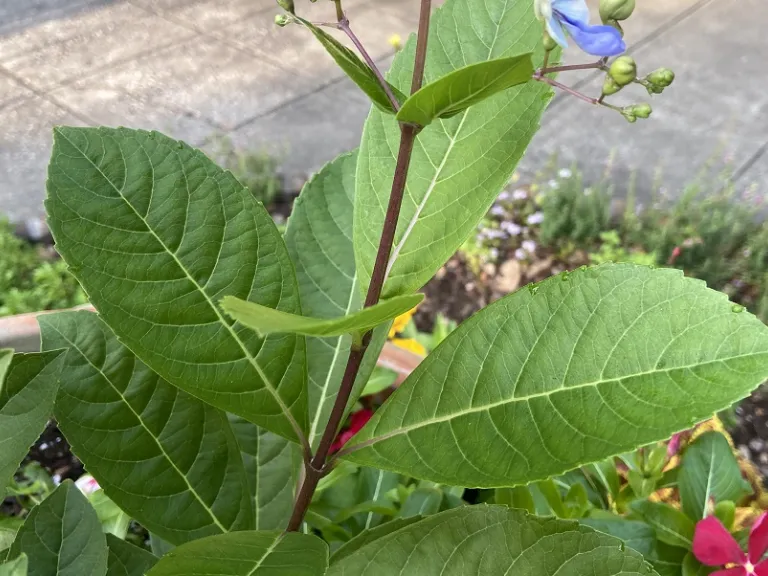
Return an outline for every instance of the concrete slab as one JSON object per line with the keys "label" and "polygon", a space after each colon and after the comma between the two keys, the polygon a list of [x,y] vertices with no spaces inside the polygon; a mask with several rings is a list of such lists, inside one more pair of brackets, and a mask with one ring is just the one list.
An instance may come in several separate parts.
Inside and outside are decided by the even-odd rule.
{"label": "concrete slab", "polygon": [[194,36],[194,31],[166,20],[141,8],[128,3],[116,3],[93,10],[83,12],[74,17],[55,21],[49,21],[0,40],[0,62],[4,68],[41,90],[49,89],[63,82],[79,78],[85,73],[108,69],[117,63],[127,61],[143,53],[154,51]]}
{"label": "concrete slab", "polygon": [[125,90],[117,84],[105,85],[98,78],[74,83],[51,92],[51,96],[71,109],[89,118],[94,125],[115,126],[126,126],[158,131],[177,139],[192,143],[202,142],[219,129],[205,119],[187,110],[167,107],[156,100],[151,91],[141,91],[135,94]]}
{"label": "concrete slab", "polygon": [[44,212],[43,203],[45,192],[46,169],[52,145],[52,126],[63,124],[72,125],[83,125],[78,119],[44,99],[35,96],[0,109],[0,126],[4,126],[0,133],[0,164],[3,168],[0,172],[0,205],[4,214],[14,221],[42,216]]}
{"label": "concrete slab", "polygon": [[[292,25],[282,28],[275,25],[270,12],[258,14],[212,34],[216,37],[235,44],[244,49],[276,59],[288,70],[296,74],[303,80],[316,84],[328,79],[340,77],[343,73],[307,28],[297,25]],[[358,1],[347,6],[346,12],[353,29],[375,61],[392,53],[394,48],[388,43],[391,36],[398,34],[404,38],[418,26],[418,11],[405,9],[414,5],[413,0],[389,0],[385,3]],[[334,21],[335,15],[332,2],[319,2],[302,7],[301,15],[311,21]],[[330,28],[324,29],[350,48],[355,47],[343,32]]]}
{"label": "concrete slab", "polygon": [[93,6],[105,4],[121,0],[0,0],[0,34],[13,33],[48,20],[54,20],[86,10]]}
{"label": "concrete slab", "polygon": [[184,111],[223,130],[231,129],[245,120],[268,110],[297,95],[291,76],[264,58],[260,59],[210,38],[197,37],[188,42],[126,63],[82,80],[82,86],[90,85],[95,89],[125,92],[138,101],[153,102],[167,109]]}
{"label": "concrete slab", "polygon": [[[718,156],[723,159],[730,157],[736,166],[755,152],[763,143],[768,132],[768,95],[765,90],[765,76],[756,72],[768,58],[768,45],[764,41],[765,16],[759,0],[722,0],[708,3],[653,42],[641,47],[635,55],[643,71],[666,65],[677,72],[677,81],[666,93],[653,99],[654,111],[652,118],[630,126],[619,114],[569,98],[550,110],[523,163],[523,171],[529,173],[540,167],[552,153],[558,153],[562,163],[577,162],[585,171],[588,180],[598,179],[609,156],[615,152],[613,175],[620,191],[631,170],[637,170],[639,192],[648,191],[657,169],[662,169],[664,186],[673,192],[682,188],[706,161]],[[650,100],[647,94],[639,85],[626,90],[612,100],[618,104]],[[590,81],[584,89],[586,93],[599,94],[601,79]]]}
{"label": "concrete slab", "polygon": [[362,126],[370,109],[369,101],[350,80],[344,79],[312,95],[253,122],[231,133],[232,141],[244,150],[265,151],[280,159],[283,173],[291,180],[307,176],[316,171],[339,154],[354,149],[359,145]]}
{"label": "concrete slab", "polygon": [[4,75],[0,73],[0,109],[12,103],[26,98],[27,99],[31,97],[34,93],[26,88],[11,77]]}
{"label": "concrete slab", "polygon": [[133,0],[138,4],[143,5],[159,12],[194,29],[207,32],[221,28],[262,12],[279,12],[280,9],[273,0]]}

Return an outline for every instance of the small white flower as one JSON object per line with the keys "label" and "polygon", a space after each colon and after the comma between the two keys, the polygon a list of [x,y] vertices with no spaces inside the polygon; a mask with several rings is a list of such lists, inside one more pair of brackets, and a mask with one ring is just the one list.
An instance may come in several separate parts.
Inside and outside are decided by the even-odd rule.
{"label": "small white flower", "polygon": [[560,185],[558,181],[554,179],[551,179],[548,183],[549,188],[553,189],[558,189]]}
{"label": "small white flower", "polygon": [[503,207],[498,205],[495,205],[491,208],[490,213],[494,216],[501,216],[505,215],[506,211]]}
{"label": "small white flower", "polygon": [[522,231],[522,227],[515,223],[510,221],[506,221],[501,223],[501,228],[505,231],[511,236],[518,236]]}
{"label": "small white flower", "polygon": [[536,249],[537,245],[534,241],[530,240],[526,240],[522,242],[522,249],[529,253],[533,253]]}
{"label": "small white flower", "polygon": [[591,196],[593,192],[593,189],[589,187],[588,187],[584,189],[583,194],[585,196]]}
{"label": "small white flower", "polygon": [[512,198],[515,200],[524,200],[528,198],[528,194],[526,190],[522,189],[516,189],[512,194]]}
{"label": "small white flower", "polygon": [[498,200],[503,202],[509,200],[510,196],[509,192],[505,190],[500,193],[498,197]]}
{"label": "small white flower", "polygon": [[525,260],[526,258],[526,252],[521,248],[519,248],[515,250],[514,254],[516,259],[519,260]]}
{"label": "small white flower", "polygon": [[499,255],[499,253],[497,249],[492,247],[489,251],[489,255],[491,259],[497,259]]}
{"label": "small white flower", "polygon": [[89,496],[96,491],[100,489],[98,482],[89,474],[85,474],[78,479],[75,483],[76,486],[85,496]]}
{"label": "small white flower", "polygon": [[60,485],[62,479],[60,474],[54,474],[52,477],[53,484],[57,486]]}
{"label": "small white flower", "polygon": [[563,179],[567,179],[571,177],[572,176],[572,172],[571,170],[567,168],[562,168],[564,169],[560,169],[558,173],[559,177]]}
{"label": "small white flower", "polygon": [[538,211],[528,216],[526,221],[528,225],[537,225],[542,223],[544,218],[543,212]]}

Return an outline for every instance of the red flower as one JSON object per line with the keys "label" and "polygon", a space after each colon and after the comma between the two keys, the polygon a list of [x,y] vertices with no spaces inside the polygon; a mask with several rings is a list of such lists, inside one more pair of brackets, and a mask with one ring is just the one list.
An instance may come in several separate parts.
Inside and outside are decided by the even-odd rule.
{"label": "red flower", "polygon": [[362,409],[357,412],[353,413],[350,418],[350,424],[348,428],[340,433],[331,447],[330,452],[334,453],[340,450],[370,419],[373,415],[373,411],[366,409]]}
{"label": "red flower", "polygon": [[764,512],[753,524],[749,538],[748,554],[744,553],[737,542],[716,517],[710,516],[699,522],[696,527],[693,544],[693,553],[700,562],[708,566],[731,566],[715,572],[709,576],[768,576],[768,560],[760,561],[768,548],[768,512]]}

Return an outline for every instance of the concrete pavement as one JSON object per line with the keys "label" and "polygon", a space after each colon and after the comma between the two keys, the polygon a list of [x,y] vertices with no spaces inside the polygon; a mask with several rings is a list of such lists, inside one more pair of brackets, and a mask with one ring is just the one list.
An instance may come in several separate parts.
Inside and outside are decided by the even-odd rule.
{"label": "concrete pavement", "polygon": [[[0,0],[0,211],[15,220],[41,216],[45,175],[53,124],[122,125],[156,129],[205,149],[219,135],[229,135],[238,146],[276,153],[288,177],[299,177],[316,169],[342,151],[356,147],[369,105],[364,96],[344,77],[312,37],[297,27],[279,29],[271,22],[276,9],[272,0]],[[673,192],[685,184],[712,155],[730,161],[739,186],[755,183],[768,192],[768,76],[762,70],[768,51],[763,34],[768,24],[768,12],[754,0],[645,0],[629,23],[626,39],[643,72],[665,65],[676,70],[678,82],[654,103],[653,118],[630,126],[621,117],[558,94],[520,169],[525,175],[534,172],[555,151],[564,163],[578,161],[590,179],[598,178],[611,154],[618,190],[636,170],[641,191],[649,189],[655,174],[662,168],[664,186]],[[359,36],[384,68],[393,54],[387,40],[394,33],[404,37],[417,26],[416,0],[345,0],[345,6]],[[600,79],[587,73],[559,78],[593,92],[599,91]],[[322,0],[308,6],[311,19],[332,19],[332,4]],[[565,59],[573,63],[583,56],[573,51]],[[642,89],[634,93],[636,101],[649,99]]]}

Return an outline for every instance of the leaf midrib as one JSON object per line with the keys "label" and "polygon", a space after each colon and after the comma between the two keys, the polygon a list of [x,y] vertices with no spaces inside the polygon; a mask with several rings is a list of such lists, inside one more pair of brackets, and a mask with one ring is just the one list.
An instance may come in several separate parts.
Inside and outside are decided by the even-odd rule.
{"label": "leaf midrib", "polygon": [[[275,399],[296,434],[296,439],[300,441],[303,436],[303,432],[290,411],[256,360],[238,336],[231,325],[226,321],[213,302],[195,279],[191,276],[186,268],[176,255],[155,232],[146,220],[127,199],[122,192],[106,175],[96,163],[80,148],[60,130],[56,129],[57,133],[70,143],[91,165],[115,191],[118,195],[140,220],[166,253],[175,261],[177,265],[198,292],[202,295],[206,302],[214,312],[220,323],[230,334],[242,351],[245,357],[254,368],[263,382],[265,387]],[[149,155],[142,144],[137,141],[148,162],[152,172],[152,181],[153,191],[156,180],[155,175],[155,167]],[[122,148],[118,145],[122,160],[127,172],[127,166]]]}
{"label": "leaf midrib", "polygon": [[[321,398],[314,415],[312,424],[308,438],[309,443],[311,447],[316,435],[320,417],[324,405],[329,397],[325,394],[330,387],[330,381],[339,358],[342,346],[345,336],[339,336],[336,343],[333,359],[327,373],[325,384],[322,388]],[[355,272],[349,294],[347,306],[345,312],[345,316],[349,314],[355,299],[355,295],[358,277],[357,272]]]}
{"label": "leaf midrib", "polygon": [[643,376],[668,373],[673,371],[689,369],[749,357],[768,356],[768,352],[760,352],[737,355],[710,361],[678,366],[662,369],[657,369],[629,374],[614,378],[603,379],[566,387],[561,387],[551,391],[536,393],[514,398],[509,398],[459,411],[437,418],[422,421],[410,426],[401,427],[386,434],[370,438],[343,451],[344,456],[382,441],[431,425],[449,421],[467,415],[490,410],[497,407],[520,402],[527,402],[539,398],[548,398],[559,393],[563,393],[613,382],[620,382],[627,379]]}
{"label": "leaf midrib", "polygon": [[223,534],[230,531],[222,525],[209,506],[205,503],[197,492],[190,483],[185,474],[177,467],[156,436],[145,424],[140,414],[136,412],[126,398],[117,388],[111,380],[103,371],[101,368],[95,365],[79,346],[51,324],[49,324],[63,339],[71,345],[90,366],[98,372],[120,398],[122,402],[131,412],[137,420],[139,424],[153,440],[160,451],[175,471],[184,481],[189,491],[206,511],[213,521],[215,525],[221,529]]}
{"label": "leaf midrib", "polygon": [[[469,107],[463,114],[461,121],[456,131],[453,136],[449,136],[451,143],[433,177],[424,198],[417,208],[407,227],[400,241],[396,244],[394,248],[386,269],[385,278],[389,278],[391,272],[401,251],[411,234],[436,186],[440,176],[457,141],[462,130],[470,109]],[[489,47],[485,62],[492,54],[499,36],[500,26],[502,18],[496,25],[496,29],[493,40]],[[502,14],[505,13],[509,4],[509,0],[505,0]]]}
{"label": "leaf midrib", "polygon": [[257,562],[253,568],[246,576],[253,576],[256,572],[261,566],[266,558],[270,555],[279,544],[283,538],[283,534],[279,534],[275,539],[272,544],[268,547],[264,554]]}

